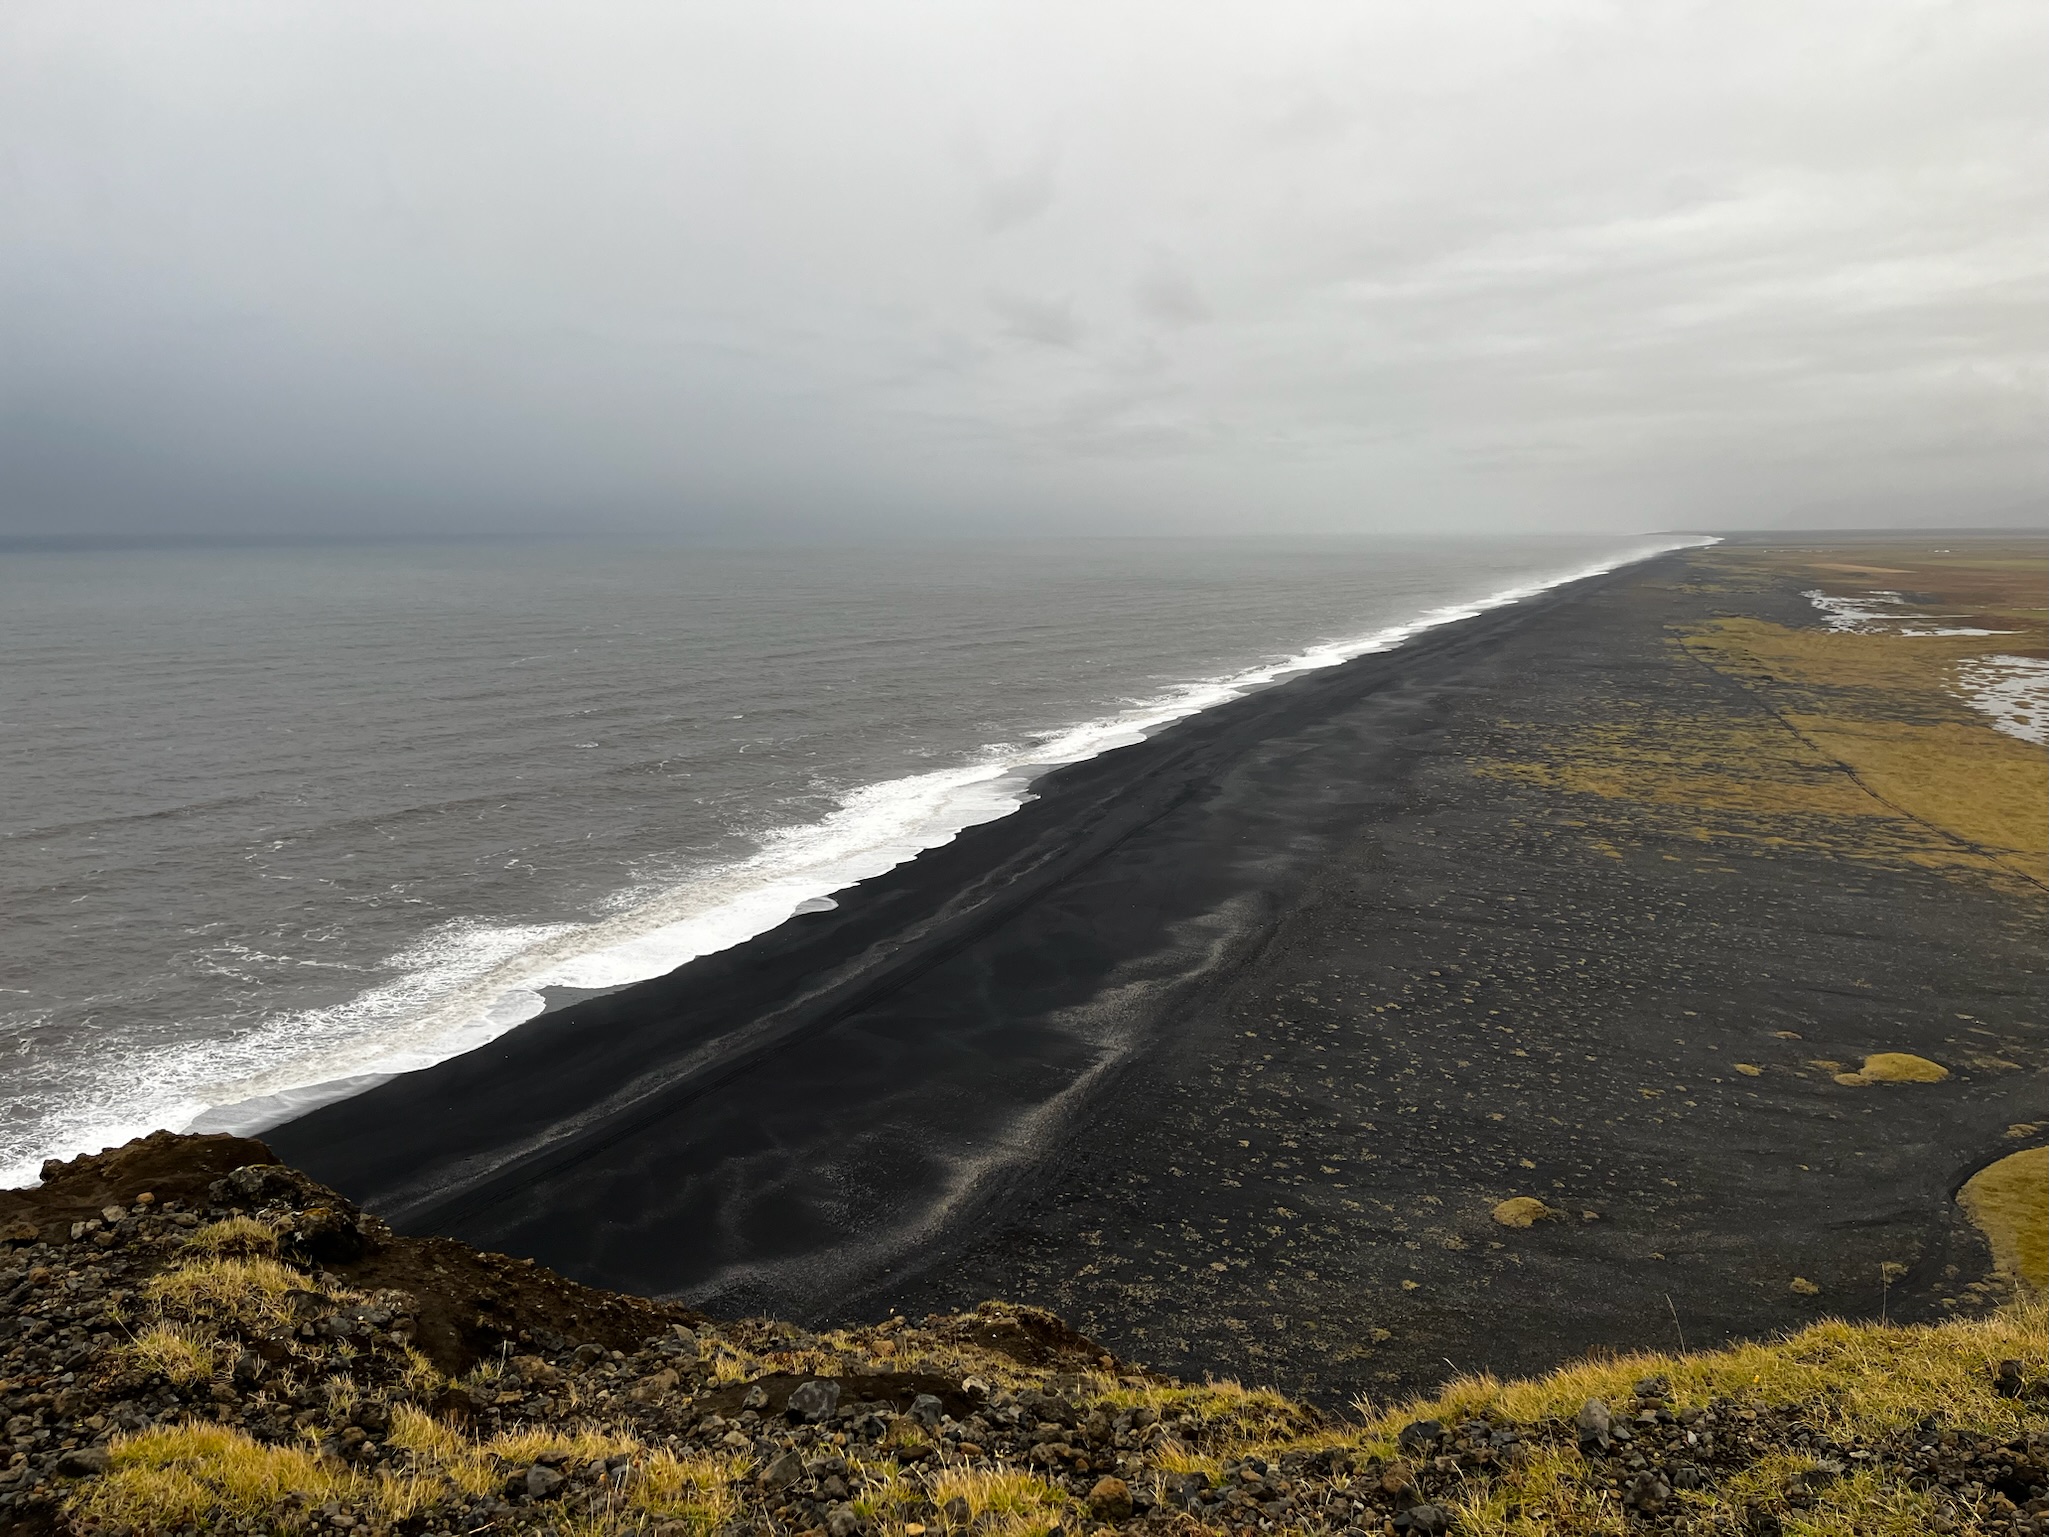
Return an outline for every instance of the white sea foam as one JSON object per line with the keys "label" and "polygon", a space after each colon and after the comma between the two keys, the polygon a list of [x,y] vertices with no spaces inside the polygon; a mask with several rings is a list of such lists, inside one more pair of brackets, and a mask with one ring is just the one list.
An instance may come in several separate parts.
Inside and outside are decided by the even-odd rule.
{"label": "white sea foam", "polygon": [[[1420,634],[1667,551],[1717,542],[1694,536],[1646,543],[1606,561],[1551,575],[1354,637],[1323,643],[1272,663],[1181,688],[1154,700],[1023,743],[993,744],[971,763],[857,788],[822,820],[769,833],[754,854],[660,887],[625,892],[608,915],[590,922],[547,925],[445,923],[387,963],[395,978],[335,1007],[281,1014],[198,1051],[189,1044],[134,1054],[104,1081],[123,1090],[66,1106],[59,1137],[74,1148],[111,1145],[159,1126],[253,1133],[401,1074],[474,1050],[544,1011],[547,988],[606,989],[644,980],[765,933],[798,912],[827,910],[833,895],[1025,804],[1037,773],[1135,743],[1178,720],[1288,677],[1394,648]],[[0,1184],[32,1182],[35,1169],[0,1170]]]}

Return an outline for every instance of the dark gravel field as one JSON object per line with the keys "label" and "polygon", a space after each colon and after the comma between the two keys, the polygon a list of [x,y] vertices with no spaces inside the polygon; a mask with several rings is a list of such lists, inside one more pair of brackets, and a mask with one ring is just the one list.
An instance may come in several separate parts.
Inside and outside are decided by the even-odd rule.
{"label": "dark gravel field", "polygon": [[[267,1133],[278,1153],[414,1233],[440,1233],[538,1260],[588,1283],[812,1322],[953,1309],[995,1296],[1050,1308],[1119,1353],[1165,1371],[1269,1381],[1327,1403],[1432,1385],[1456,1369],[1524,1373],[1590,1348],[1706,1346],[1835,1314],[1930,1318],[1996,1301],[1985,1249],[1952,1200],[1973,1169],[2038,1137],[2040,890],[1864,790],[1788,723],[1768,690],[1679,641],[1730,615],[1799,632],[1820,621],[1796,577],[1722,551],[1672,556],[1430,634],[1404,650],[1299,678],[1042,781],[1039,801],[752,943],[639,987],[547,1015],[484,1049]],[[1876,1052],[1935,1062],[1941,1082],[1844,1082]]]}

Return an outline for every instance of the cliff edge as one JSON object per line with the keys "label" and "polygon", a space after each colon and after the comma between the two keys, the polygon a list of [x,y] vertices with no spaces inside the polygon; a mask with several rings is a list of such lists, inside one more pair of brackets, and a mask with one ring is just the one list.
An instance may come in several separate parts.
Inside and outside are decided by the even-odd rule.
{"label": "cliff edge", "polygon": [[599,1291],[447,1239],[403,1238],[247,1139],[159,1135],[47,1168],[39,1188],[0,1193],[0,1399],[9,1446],[0,1476],[0,1533],[644,1533],[654,1537],[1040,1537],[1115,1529],[1142,1533],[2014,1533],[2049,1531],[2049,1384],[2042,1376],[2043,1305],[2027,1292],[1990,1314],[1912,1328],[1827,1321],[1780,1340],[1714,1352],[1589,1358],[1526,1382],[1461,1377],[1430,1398],[1334,1418],[1265,1389],[1174,1381],[1115,1358],[1047,1313],[1005,1304],[818,1334],[764,1319],[720,1321],[668,1304]]}

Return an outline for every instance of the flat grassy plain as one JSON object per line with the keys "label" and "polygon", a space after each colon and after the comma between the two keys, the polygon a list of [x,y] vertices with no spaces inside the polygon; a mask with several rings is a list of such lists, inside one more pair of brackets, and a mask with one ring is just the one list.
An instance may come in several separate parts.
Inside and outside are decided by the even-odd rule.
{"label": "flat grassy plain", "polygon": [[[1666,643],[1747,691],[1761,708],[1755,711],[1634,710],[1591,721],[1536,762],[1502,764],[1500,771],[1568,792],[1590,793],[1670,820],[1694,813],[1687,826],[1701,841],[1744,840],[1767,846],[1809,848],[1852,859],[2009,877],[2039,892],[2049,877],[2049,758],[2040,745],[1994,729],[1990,716],[1971,706],[1972,678],[1993,658],[2049,659],[2049,560],[2038,546],[1984,541],[1965,546],[1719,547],[1691,556],[1689,590],[1721,600],[1731,612],[1674,628]],[[1752,600],[1790,582],[1874,614],[1851,629],[1778,622],[1745,611]]]}

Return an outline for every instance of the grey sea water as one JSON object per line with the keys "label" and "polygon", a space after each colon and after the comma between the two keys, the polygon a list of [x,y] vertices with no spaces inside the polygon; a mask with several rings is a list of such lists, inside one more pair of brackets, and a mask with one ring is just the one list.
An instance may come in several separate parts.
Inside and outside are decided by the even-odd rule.
{"label": "grey sea water", "polygon": [[1325,665],[1490,603],[1690,540],[1609,539],[1060,541],[758,550],[501,545],[0,553],[0,1185],[31,1181],[42,1158],[95,1149],[160,1126],[254,1129],[366,1078],[442,1060],[534,1015],[558,989],[616,987],[733,943],[1020,802],[1035,767],[1090,756],[1294,668]]}

